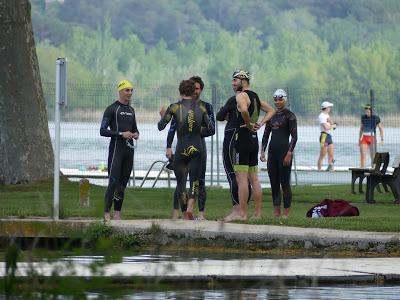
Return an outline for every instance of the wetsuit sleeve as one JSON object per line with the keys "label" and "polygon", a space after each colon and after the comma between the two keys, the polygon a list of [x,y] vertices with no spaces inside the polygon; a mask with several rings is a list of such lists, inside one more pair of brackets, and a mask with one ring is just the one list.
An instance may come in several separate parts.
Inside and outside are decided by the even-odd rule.
{"label": "wetsuit sleeve", "polygon": [[172,146],[173,141],[177,126],[176,118],[174,117],[173,116],[171,123],[170,128],[167,135],[167,144],[166,148],[171,148]]}
{"label": "wetsuit sleeve", "polygon": [[204,105],[206,106],[207,114],[209,119],[212,123],[212,128],[208,128],[204,127],[201,128],[201,136],[203,137],[207,137],[211,136],[215,134],[215,120],[213,108],[211,104],[207,103]]}
{"label": "wetsuit sleeve", "polygon": [[289,146],[289,151],[292,152],[293,152],[297,142],[298,137],[297,134],[297,119],[295,115],[293,114],[292,113],[288,120],[289,122],[289,129],[291,137],[291,140]]}
{"label": "wetsuit sleeve", "polygon": [[170,121],[171,120],[173,115],[172,112],[172,105],[170,105],[167,110],[163,117],[161,119],[158,123],[158,129],[159,131],[163,130]]}
{"label": "wetsuit sleeve", "polygon": [[119,132],[108,129],[113,117],[113,110],[111,106],[109,106],[105,111],[103,115],[103,116],[100,129],[100,134],[101,136],[110,137],[118,137],[118,133]]}
{"label": "wetsuit sleeve", "polygon": [[271,132],[271,124],[270,120],[266,123],[265,127],[264,132],[262,139],[262,150],[265,152]]}
{"label": "wetsuit sleeve", "polygon": [[228,114],[231,110],[231,107],[229,99],[226,104],[222,107],[220,109],[216,115],[216,119],[219,121],[223,121],[227,119],[226,118]]}
{"label": "wetsuit sleeve", "polygon": [[133,117],[132,131],[130,132],[134,133],[137,132],[139,135],[139,132],[137,126],[135,112],[135,111],[132,107]]}
{"label": "wetsuit sleeve", "polygon": [[209,132],[215,132],[215,128],[214,123],[210,119],[206,111],[204,111],[202,119],[202,127],[203,127]]}

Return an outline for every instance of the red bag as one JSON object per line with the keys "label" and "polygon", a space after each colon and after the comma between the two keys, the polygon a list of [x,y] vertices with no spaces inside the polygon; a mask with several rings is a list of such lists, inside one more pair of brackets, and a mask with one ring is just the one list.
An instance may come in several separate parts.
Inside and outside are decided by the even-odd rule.
{"label": "red bag", "polygon": [[306,216],[310,218],[329,217],[357,216],[359,216],[359,209],[348,202],[348,201],[340,199],[325,199],[318,204],[314,206],[309,210],[307,212]]}

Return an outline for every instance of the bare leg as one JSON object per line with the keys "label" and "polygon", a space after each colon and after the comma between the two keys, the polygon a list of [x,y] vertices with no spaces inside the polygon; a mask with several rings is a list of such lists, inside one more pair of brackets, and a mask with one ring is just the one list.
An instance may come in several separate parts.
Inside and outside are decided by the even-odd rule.
{"label": "bare leg", "polygon": [[237,171],[235,172],[238,185],[238,190],[240,210],[239,214],[243,219],[247,219],[247,202],[249,193],[248,186],[248,172],[246,171]]}
{"label": "bare leg", "polygon": [[[258,176],[257,171],[251,171],[248,173],[249,177],[252,188],[253,197],[255,204],[255,208],[254,217],[256,218],[260,218],[262,213],[262,191],[261,184],[260,184]],[[247,202],[247,197],[246,199],[246,204]]]}
{"label": "bare leg", "polygon": [[325,146],[320,148],[320,153],[317,165],[318,169],[318,171],[321,171],[322,169],[322,163],[327,151],[327,147]]}
{"label": "bare leg", "polygon": [[333,171],[334,155],[334,147],[333,143],[329,145],[328,145],[327,149],[328,155],[328,164],[331,165],[332,165],[332,171]]}
{"label": "bare leg", "polygon": [[368,146],[365,144],[360,144],[360,164],[361,168],[365,168],[366,162],[366,154]]}
{"label": "bare leg", "polygon": [[375,147],[375,143],[374,138],[373,138],[370,145],[369,144],[370,151],[371,167],[373,164],[373,162],[376,151]]}

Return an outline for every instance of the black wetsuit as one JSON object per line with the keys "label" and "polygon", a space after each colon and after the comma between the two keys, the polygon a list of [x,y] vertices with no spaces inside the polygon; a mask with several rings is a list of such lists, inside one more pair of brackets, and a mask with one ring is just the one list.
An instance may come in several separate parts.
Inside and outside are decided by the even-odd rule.
{"label": "black wetsuit", "polygon": [[134,149],[133,148],[133,140],[126,140],[121,135],[122,132],[129,131],[133,133],[138,132],[134,110],[130,105],[126,105],[116,100],[114,103],[107,107],[104,113],[100,129],[100,136],[111,137],[111,140],[109,146],[108,167],[109,183],[105,195],[105,212],[109,212],[114,201],[114,211],[120,211],[121,209],[124,197],[124,191],[128,182],[132,170]]}
{"label": "black wetsuit", "polygon": [[[211,136],[215,134],[215,120],[213,108],[211,104],[205,101],[199,100],[199,103],[203,105],[207,110],[208,117],[212,121],[214,126],[211,129],[203,128],[202,127],[201,134],[202,139],[201,139],[203,151],[202,152],[202,157],[201,172],[199,182],[199,189],[198,206],[200,212],[204,212],[206,200],[205,174],[206,173],[207,157],[205,138]],[[176,119],[172,117],[170,128],[168,132],[167,139],[167,148],[171,148],[176,130],[177,124]],[[174,209],[179,209],[179,199],[177,189],[175,189],[174,196],[174,200],[173,205]],[[181,207],[182,212],[186,211],[186,207]]]}
{"label": "black wetsuit", "polygon": [[[257,171],[258,161],[258,149],[259,151],[257,132],[253,132],[245,127],[240,127],[245,124],[244,120],[240,112],[236,109],[237,117],[237,129],[235,145],[234,167],[235,171]],[[258,96],[254,91],[246,90],[242,92],[244,92],[248,94],[250,100],[250,104],[248,108],[251,123],[256,123],[258,120],[261,104],[260,100]]]}
{"label": "black wetsuit", "polygon": [[[223,121],[227,120],[225,127],[224,133],[223,150],[223,162],[225,171],[230,187],[231,198],[232,202],[232,206],[239,205],[238,188],[233,164],[234,160],[234,153],[235,137],[237,130],[237,107],[236,96],[232,96],[220,109],[216,115],[216,119],[219,121]],[[251,186],[249,183],[249,199],[251,192]]]}
{"label": "black wetsuit", "polygon": [[[177,136],[178,140],[175,151],[174,160],[174,171],[177,182],[177,190],[181,207],[187,206],[187,197],[197,200],[199,191],[198,192],[202,160],[202,151],[203,151],[201,138],[202,126],[207,130],[215,130],[214,126],[207,114],[207,110],[200,102],[189,100],[184,99],[169,106],[165,114],[158,124],[158,130],[164,129],[171,119],[175,118],[177,125]],[[186,188],[187,177],[188,173],[190,180],[190,189],[188,194]]]}
{"label": "black wetsuit", "polygon": [[[281,188],[282,186],[284,208],[290,208],[292,200],[292,194],[290,184],[291,162],[289,166],[283,166],[283,161],[288,151],[293,152],[297,141],[297,120],[294,113],[287,109],[280,110],[282,111],[277,111],[273,117],[266,123],[265,129],[262,140],[262,149],[265,151],[271,133],[271,139],[269,143],[267,164],[268,172],[270,178],[272,198],[274,206],[280,206],[281,202]],[[289,142],[289,136],[291,136],[290,143]]]}

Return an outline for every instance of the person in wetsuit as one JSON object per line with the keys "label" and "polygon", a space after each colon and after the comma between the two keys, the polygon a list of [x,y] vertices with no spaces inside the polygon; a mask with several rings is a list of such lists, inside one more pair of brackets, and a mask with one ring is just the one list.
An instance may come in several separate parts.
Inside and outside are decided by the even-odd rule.
{"label": "person in wetsuit", "polygon": [[[282,187],[284,209],[282,217],[287,218],[289,215],[292,199],[292,195],[290,183],[290,177],[293,153],[297,140],[297,120],[295,114],[286,108],[287,95],[284,90],[279,89],[274,92],[274,101],[277,111],[275,114],[266,124],[262,140],[260,160],[265,162],[265,150],[269,141],[267,165],[271,186],[272,197],[274,208],[274,217],[281,217],[281,189]],[[289,135],[291,138],[289,143]],[[269,142],[270,135],[271,137]]]}
{"label": "person in wetsuit", "polygon": [[124,192],[132,170],[134,150],[134,140],[139,139],[139,133],[136,122],[135,113],[133,107],[129,105],[133,91],[133,86],[131,82],[127,80],[123,80],[118,85],[119,99],[109,106],[105,110],[101,124],[100,131],[100,136],[111,137],[109,146],[108,165],[108,171],[109,181],[105,196],[104,221],[110,221],[110,210],[114,202],[114,214],[113,219],[120,220],[122,204],[124,199]]}
{"label": "person in wetsuit", "polygon": [[[262,192],[261,185],[258,178],[258,142],[257,131],[274,112],[266,102],[260,100],[257,94],[250,90],[250,73],[244,70],[238,70],[233,73],[232,85],[233,89],[237,92],[236,97],[237,131],[235,135],[234,158],[234,166],[235,174],[238,186],[238,191],[240,208],[238,213],[232,214],[224,219],[227,221],[238,220],[247,220],[247,209],[249,193],[248,182],[250,181],[253,196],[255,204],[255,211],[252,219],[261,219],[262,199]],[[261,122],[258,122],[260,111],[261,110],[267,113]]]}
{"label": "person in wetsuit", "polygon": [[[216,116],[217,121],[227,121],[224,132],[223,151],[223,162],[225,171],[230,187],[230,191],[232,203],[232,210],[230,214],[225,217],[226,221],[239,214],[240,206],[239,204],[238,187],[234,169],[234,152],[235,140],[237,129],[237,108],[236,96],[231,96],[227,101],[224,106],[221,107]],[[266,118],[265,122],[272,117],[274,111],[271,106],[269,108],[270,112],[266,114]],[[251,197],[251,186],[249,181],[248,186],[249,192],[248,203]]]}
{"label": "person in wetsuit", "polygon": [[[202,160],[202,145],[201,138],[202,126],[207,130],[215,130],[213,123],[209,118],[207,114],[207,110],[204,105],[193,99],[195,91],[195,82],[189,79],[181,82],[179,86],[179,90],[182,100],[169,106],[167,110],[163,109],[160,110],[161,119],[158,123],[158,130],[163,130],[173,117],[177,124],[176,128],[178,141],[176,147],[174,157],[174,171],[177,182],[177,190],[181,207],[187,207],[184,213],[184,219],[193,220],[193,207],[195,202],[198,198],[199,190],[199,184]],[[187,193],[186,186],[188,174],[190,182],[190,189]]]}
{"label": "person in wetsuit", "polygon": [[[223,149],[223,162],[225,171],[230,187],[230,191],[232,203],[232,212],[228,217],[235,214],[236,216],[239,212],[240,205],[239,207],[238,187],[234,170],[233,159],[233,155],[235,136],[237,128],[236,100],[236,99],[236,96],[231,96],[225,104],[225,105],[221,107],[216,116],[217,121],[227,121],[224,132]],[[251,192],[251,187],[249,183],[249,196]]]}
{"label": "person in wetsuit", "polygon": [[[200,99],[200,96],[202,92],[204,87],[204,83],[200,76],[193,76],[189,78],[195,82],[195,90],[193,100],[196,100],[206,108],[209,119],[212,121],[214,126],[210,129],[204,128],[201,129],[202,156],[201,172],[200,176],[199,185],[199,191],[198,204],[199,212],[197,218],[199,220],[205,220],[204,211],[205,210],[206,196],[205,177],[207,161],[207,153],[206,148],[205,137],[211,136],[215,134],[215,123],[214,112],[213,108],[211,104]],[[171,124],[168,133],[167,138],[167,142],[166,157],[170,159],[172,156],[172,145],[177,125],[176,119],[172,118]],[[174,194],[173,212],[172,219],[178,219],[179,203],[179,198],[178,193],[176,188]],[[186,207],[181,207],[182,212],[186,211]]]}

